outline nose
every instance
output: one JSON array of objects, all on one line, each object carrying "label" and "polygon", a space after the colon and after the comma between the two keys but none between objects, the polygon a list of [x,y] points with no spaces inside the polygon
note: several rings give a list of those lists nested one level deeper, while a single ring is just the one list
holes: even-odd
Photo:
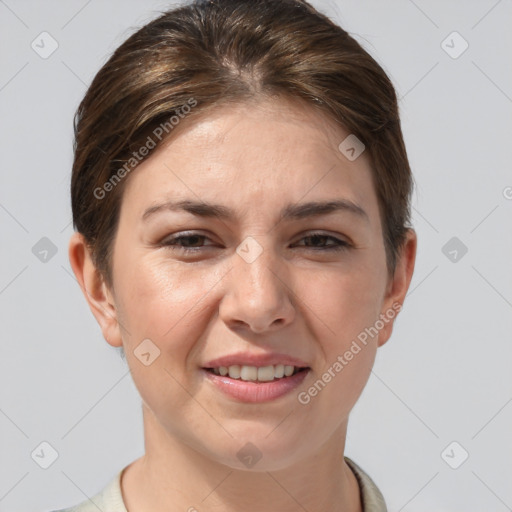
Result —
[{"label": "nose", "polygon": [[226,286],[225,293],[219,306],[219,316],[229,328],[235,330],[246,329],[256,333],[270,332],[284,327],[292,322],[295,316],[294,297],[289,278],[289,273],[284,264],[280,264],[275,256],[271,255],[269,250],[264,250],[253,262],[247,262],[237,254],[234,255],[233,269],[226,275]]}]

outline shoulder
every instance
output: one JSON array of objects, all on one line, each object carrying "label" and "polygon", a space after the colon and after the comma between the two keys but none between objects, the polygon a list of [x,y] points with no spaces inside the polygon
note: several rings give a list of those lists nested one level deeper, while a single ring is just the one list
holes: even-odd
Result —
[{"label": "shoulder", "polygon": [[353,472],[359,484],[361,494],[361,498],[363,506],[363,512],[387,512],[387,507],[383,496],[376,484],[365,471],[351,459],[345,456],[345,460]]},{"label": "shoulder", "polygon": [[53,512],[98,512],[99,509],[103,512],[127,512],[122,496],[120,483],[122,473],[125,468],[123,468],[111,479],[103,489],[94,496],[89,499],[87,499],[76,505],[68,508],[52,511]]}]

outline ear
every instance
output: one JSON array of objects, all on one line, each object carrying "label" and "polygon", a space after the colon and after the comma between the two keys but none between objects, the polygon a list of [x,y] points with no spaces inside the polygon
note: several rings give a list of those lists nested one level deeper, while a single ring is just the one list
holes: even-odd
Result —
[{"label": "ear", "polygon": [[117,347],[122,346],[122,341],[114,298],[113,294],[107,286],[99,272],[94,265],[88,248],[82,233],[75,232],[71,237],[69,243],[68,254],[71,266],[82,291],[94,316],[99,324],[105,339],[110,345]]},{"label": "ear", "polygon": [[398,256],[395,271],[392,277],[389,278],[388,285],[382,307],[380,319],[385,326],[379,331],[378,344],[379,348],[390,338],[396,317],[401,309],[412,278],[416,258],[417,240],[416,232],[412,228],[408,228],[406,236],[406,239]]}]

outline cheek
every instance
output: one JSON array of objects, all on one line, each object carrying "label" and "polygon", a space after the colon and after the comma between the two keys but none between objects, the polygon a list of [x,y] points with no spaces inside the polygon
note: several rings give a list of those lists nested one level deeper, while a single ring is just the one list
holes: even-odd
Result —
[{"label": "cheek", "polygon": [[137,261],[133,260],[133,264],[125,264],[124,271],[128,278],[121,285],[122,308],[124,319],[131,334],[131,344],[140,343],[139,338],[150,338],[163,350],[171,350],[174,355],[181,351],[188,350],[200,334],[205,315],[205,309],[208,305],[208,294],[224,273],[212,268],[206,269],[164,260],[148,257]]},{"label": "cheek", "polygon": [[[311,421],[311,428],[324,428],[328,430],[337,426],[339,422],[345,419],[357,401],[367,382],[374,363],[377,347],[377,337],[373,337],[368,334],[368,328],[374,325],[379,316],[381,300],[380,288],[376,285],[377,276],[371,273],[358,273],[352,272],[345,274],[339,273],[332,273],[324,279],[316,279],[315,289],[307,288],[307,314],[311,321],[309,328],[314,330],[314,337],[318,342],[322,357],[310,387],[304,389],[300,399],[301,405],[307,402],[318,412],[311,418],[304,421]],[[324,418],[324,424],[318,427],[316,418]]]},{"label": "cheek", "polygon": [[325,347],[330,350],[341,349],[367,327],[374,324],[379,315],[385,283],[381,276],[381,272],[376,272],[374,267],[360,267],[362,268],[339,269],[302,280],[300,296],[313,318],[317,319],[315,323],[321,331],[317,333],[319,340],[325,340]]},{"label": "cheek", "polygon": [[[183,267],[171,262],[149,257],[133,261],[133,265],[126,259],[118,268],[130,279],[120,280],[118,297],[122,298],[120,319],[127,331],[123,337],[127,359],[135,383],[143,401],[153,410],[181,410],[186,417],[188,409],[195,410],[190,400],[190,395],[197,392],[195,380],[190,379],[190,372],[196,370],[187,363],[196,344],[204,333],[211,316],[206,310],[208,299],[208,292],[219,279],[219,273],[205,268],[201,271]],[[149,353],[150,363],[146,366],[141,358],[144,351]],[[147,342],[141,343],[148,338],[153,344]]]}]

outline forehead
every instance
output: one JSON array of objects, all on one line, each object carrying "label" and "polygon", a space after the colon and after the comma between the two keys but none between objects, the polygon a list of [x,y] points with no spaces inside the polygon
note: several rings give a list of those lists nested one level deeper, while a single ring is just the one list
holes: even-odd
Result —
[{"label": "forehead", "polygon": [[377,198],[374,190],[369,157],[364,152],[352,162],[339,149],[339,145],[351,134],[324,114],[301,102],[275,99],[223,106],[198,117],[188,124],[186,119],[173,136],[138,166],[129,179],[123,195],[122,209],[129,210],[140,217],[150,207],[171,199],[191,199],[224,204],[234,210],[245,212],[257,206],[260,213],[280,209],[284,203],[340,198],[362,205],[367,212],[378,216]]}]

